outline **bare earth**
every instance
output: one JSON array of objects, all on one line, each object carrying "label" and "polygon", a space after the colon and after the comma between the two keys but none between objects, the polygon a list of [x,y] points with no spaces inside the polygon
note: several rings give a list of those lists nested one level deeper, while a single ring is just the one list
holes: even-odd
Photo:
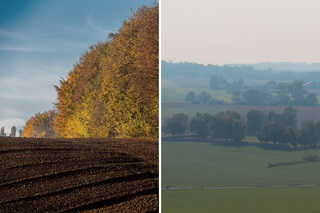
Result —
[{"label": "bare earth", "polygon": [[122,212],[158,212],[158,186],[159,177],[158,168],[158,141],[131,139],[42,139],[10,138],[0,137],[0,212]]}]

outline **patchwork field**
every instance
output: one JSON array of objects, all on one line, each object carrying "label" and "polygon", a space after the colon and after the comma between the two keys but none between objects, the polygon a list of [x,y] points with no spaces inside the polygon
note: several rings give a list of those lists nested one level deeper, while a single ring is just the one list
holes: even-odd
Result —
[{"label": "patchwork field", "polygon": [[90,212],[158,212],[158,142],[145,140],[131,139],[44,139],[9,138],[0,137],[0,212],[79,212],[83,211]]},{"label": "patchwork field", "polygon": [[[163,83],[162,87],[161,108],[161,119],[162,123],[169,118],[174,114],[179,113],[184,113],[188,114],[190,118],[196,115],[197,112],[204,113],[215,114],[215,113],[227,110],[233,110],[238,112],[245,116],[247,112],[252,109],[259,110],[266,112],[272,111],[279,112],[283,112],[285,106],[262,106],[240,105],[224,104],[226,105],[196,105],[190,104],[184,101],[185,95],[190,91],[194,91],[197,95],[203,91],[209,93],[213,97],[219,100],[223,100],[230,103],[231,102],[232,94],[228,94],[225,90],[211,90],[207,88],[180,88],[176,86],[170,86],[169,84],[173,82],[167,80]],[[301,125],[302,120],[303,121],[312,119],[316,121],[320,119],[320,105],[316,106],[294,106],[298,111],[297,117],[298,121],[298,126]],[[318,89],[310,90],[310,92],[314,93],[320,97],[320,93]]]}]

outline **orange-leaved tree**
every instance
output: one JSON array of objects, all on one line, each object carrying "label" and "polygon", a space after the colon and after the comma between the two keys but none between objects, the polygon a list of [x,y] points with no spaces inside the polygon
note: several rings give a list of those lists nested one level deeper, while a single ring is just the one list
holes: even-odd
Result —
[{"label": "orange-leaved tree", "polygon": [[158,138],[158,108],[159,104],[158,100],[159,56],[159,17],[158,4],[150,6],[142,6],[131,16],[129,20],[123,22],[123,25],[117,33],[110,35],[107,41],[93,46],[81,57],[80,61],[69,74],[66,80],[62,79],[59,86],[55,86],[58,94],[58,102],[56,103],[57,113],[55,120],[55,128],[61,137],[109,137],[119,135],[123,137],[137,137]]},{"label": "orange-leaved tree", "polygon": [[57,137],[57,133],[54,130],[54,120],[56,113],[54,110],[50,110],[42,113],[38,113],[31,117],[26,123],[23,129],[22,134],[23,137],[48,138],[52,138]]}]

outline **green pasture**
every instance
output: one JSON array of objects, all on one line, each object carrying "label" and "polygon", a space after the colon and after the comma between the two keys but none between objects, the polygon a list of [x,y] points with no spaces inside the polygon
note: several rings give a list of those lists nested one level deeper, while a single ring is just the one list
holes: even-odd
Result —
[{"label": "green pasture", "polygon": [[309,185],[320,184],[320,162],[304,163],[285,166],[273,167],[269,168],[268,163],[274,164],[276,163],[301,161],[303,157],[313,155],[320,156],[320,150],[301,150],[297,151],[264,149],[254,146],[242,146],[214,145],[210,143],[196,142],[168,142],[162,141],[162,152],[161,157],[162,175],[161,180],[163,186],[169,185],[173,188],[199,188],[217,186],[267,186],[300,185]]},{"label": "green pasture", "polygon": [[[197,95],[203,91],[210,93],[212,97],[229,102],[231,101],[231,95],[227,94],[225,90],[212,90],[201,88],[183,88],[171,87],[167,86],[169,87],[162,88],[162,98],[161,102],[163,103],[161,107],[161,119],[162,123],[167,119],[178,113],[183,113],[188,114],[190,119],[198,113],[204,113],[215,114],[222,111],[229,110],[219,105],[195,105],[189,104],[183,100],[189,91],[194,91]],[[166,81],[166,84],[173,84],[169,81]],[[177,103],[178,105],[172,105],[172,103]],[[165,103],[171,103],[170,105],[166,105]],[[186,104],[179,105],[179,104],[184,103]]]},{"label": "green pasture", "polygon": [[205,190],[162,190],[162,203],[161,207],[163,213],[185,213],[202,212],[206,213],[210,212],[225,213],[287,213],[302,213],[300,212],[315,213],[320,212],[319,195],[320,197],[320,187],[291,187],[287,188],[236,188]]},{"label": "green pasture", "polygon": [[[320,156],[320,150],[277,150],[245,145],[234,146],[232,145],[219,145],[201,142],[165,142],[163,141],[161,145],[162,151],[161,160],[162,174],[161,179],[163,188],[170,184],[170,190],[162,189],[162,212],[217,212],[221,213],[226,212],[231,213],[252,212],[295,213],[306,212],[310,213],[315,212],[320,212],[320,205],[317,200],[320,195],[320,162],[313,162],[274,167],[269,168],[268,163],[294,162],[301,161],[303,157],[313,155]],[[256,138],[247,138],[248,141],[254,141]]]}]

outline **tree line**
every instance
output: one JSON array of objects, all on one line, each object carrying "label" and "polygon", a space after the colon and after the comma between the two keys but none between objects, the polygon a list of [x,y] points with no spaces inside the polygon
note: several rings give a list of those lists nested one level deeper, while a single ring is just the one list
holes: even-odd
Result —
[{"label": "tree line", "polygon": [[[304,82],[301,80],[290,82],[281,82],[275,85],[272,90],[256,89],[249,89],[247,90],[241,89],[245,83],[242,79],[228,83],[223,77],[219,76],[211,76],[210,83],[210,89],[214,90],[217,89],[226,89],[228,93],[232,93],[232,104],[241,105],[295,105],[295,106],[299,105],[314,106],[318,104],[318,100],[316,95],[307,91],[304,87]],[[202,91],[199,95],[194,92],[190,91],[186,95],[184,101],[189,102],[193,104],[225,104],[226,102],[222,100],[219,100],[211,96],[210,93]]]},{"label": "tree line", "polygon": [[173,136],[191,134],[198,138],[207,138],[215,141],[230,142],[240,142],[247,136],[256,136],[261,143],[271,142],[275,144],[280,144],[289,145],[294,148],[299,147],[316,147],[320,142],[320,121],[307,121],[303,122],[302,127],[298,129],[297,126],[297,110],[290,106],[285,108],[282,113],[278,113],[271,111],[267,113],[259,110],[251,110],[246,114],[246,118],[239,113],[234,111],[224,111],[213,115],[206,113],[198,113],[190,119],[188,115],[184,113],[175,114],[164,122],[163,130],[165,134]]},{"label": "tree line", "polygon": [[[135,137],[158,138],[158,105],[159,53],[159,11],[158,4],[154,3],[153,5],[140,7],[128,20],[124,21],[122,26],[117,33],[110,33],[107,40],[92,46],[81,56],[80,60],[69,73],[66,79],[62,78],[59,86],[55,86],[57,93],[57,103],[55,103],[55,112],[50,111],[38,114],[28,120],[24,130],[24,135],[29,137],[56,136],[69,138],[74,137]],[[42,132],[41,128],[47,126],[47,132]]]},{"label": "tree line", "polygon": [[317,83],[317,88],[320,88],[320,82],[315,79],[320,79],[320,72],[317,70],[311,71],[305,70],[307,71],[279,71],[268,69],[257,69],[250,65],[232,66],[234,65],[225,65],[221,66],[217,65],[207,65],[192,63],[185,62],[175,63],[171,62],[161,61],[161,68],[162,66],[161,74],[162,79],[171,79],[176,76],[180,76],[192,78],[192,79],[200,77],[209,79],[212,75],[221,76],[227,79],[242,79],[240,78],[255,80],[280,81],[293,81],[302,79],[306,81],[313,81]]},{"label": "tree line", "polygon": [[304,81],[300,80],[290,82],[282,82],[278,83],[274,91],[263,90],[251,89],[244,91],[237,90],[233,92],[232,99],[235,104],[256,105],[295,105],[295,106],[299,105],[314,106],[318,104],[318,100],[316,95],[305,90],[304,85]]}]

